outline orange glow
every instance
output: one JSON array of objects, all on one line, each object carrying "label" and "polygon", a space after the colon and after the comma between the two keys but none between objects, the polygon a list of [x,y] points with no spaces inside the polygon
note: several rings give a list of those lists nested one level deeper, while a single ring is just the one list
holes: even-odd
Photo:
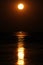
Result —
[{"label": "orange glow", "polygon": [[18,8],[19,10],[23,10],[24,8],[24,4],[20,3],[19,5],[18,3]]}]

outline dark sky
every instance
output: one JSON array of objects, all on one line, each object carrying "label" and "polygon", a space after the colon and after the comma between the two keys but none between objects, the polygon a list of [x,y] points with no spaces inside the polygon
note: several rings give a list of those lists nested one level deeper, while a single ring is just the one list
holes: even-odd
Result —
[{"label": "dark sky", "polygon": [[[37,0],[20,0],[22,1],[18,0],[1,0],[0,3],[0,31],[14,31],[12,32],[17,31],[22,31],[20,30],[24,31],[35,32],[43,32],[43,1],[39,0],[41,1]],[[25,3],[26,7],[23,12],[22,10],[21,12],[18,10],[16,8],[17,3],[18,3],[21,2]]]}]

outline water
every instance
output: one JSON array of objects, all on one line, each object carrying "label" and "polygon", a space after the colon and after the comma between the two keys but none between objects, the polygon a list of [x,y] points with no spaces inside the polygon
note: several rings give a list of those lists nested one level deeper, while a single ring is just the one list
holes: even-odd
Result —
[{"label": "water", "polygon": [[[32,42],[28,41],[28,42],[20,39],[19,37],[20,40],[19,41],[17,40],[16,42],[12,42],[10,39],[10,42],[8,38],[7,41],[1,41],[0,48],[0,65],[43,65],[43,58],[42,60],[43,54],[43,44],[42,44],[38,42]],[[23,39],[23,38],[22,37],[22,39]]]}]

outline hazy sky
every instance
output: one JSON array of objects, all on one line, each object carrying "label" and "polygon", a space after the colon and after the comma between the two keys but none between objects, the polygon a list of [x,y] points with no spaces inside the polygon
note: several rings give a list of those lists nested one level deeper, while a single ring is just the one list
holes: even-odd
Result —
[{"label": "hazy sky", "polygon": [[[20,0],[22,1],[18,0],[1,0],[0,3],[0,7],[1,5],[0,10],[0,31],[19,31],[24,30],[22,31],[36,32],[43,32],[43,1],[39,0],[41,1],[36,0],[38,1],[34,0]],[[25,4],[27,7],[21,12],[18,10],[16,8],[17,3],[18,3],[21,2],[25,3]]]}]

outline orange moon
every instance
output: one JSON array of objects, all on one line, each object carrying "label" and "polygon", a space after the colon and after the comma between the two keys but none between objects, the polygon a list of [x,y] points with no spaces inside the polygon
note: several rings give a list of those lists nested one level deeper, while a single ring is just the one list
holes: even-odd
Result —
[{"label": "orange moon", "polygon": [[19,10],[23,10],[24,8],[24,4],[20,3],[19,5],[18,3],[18,8]]}]

